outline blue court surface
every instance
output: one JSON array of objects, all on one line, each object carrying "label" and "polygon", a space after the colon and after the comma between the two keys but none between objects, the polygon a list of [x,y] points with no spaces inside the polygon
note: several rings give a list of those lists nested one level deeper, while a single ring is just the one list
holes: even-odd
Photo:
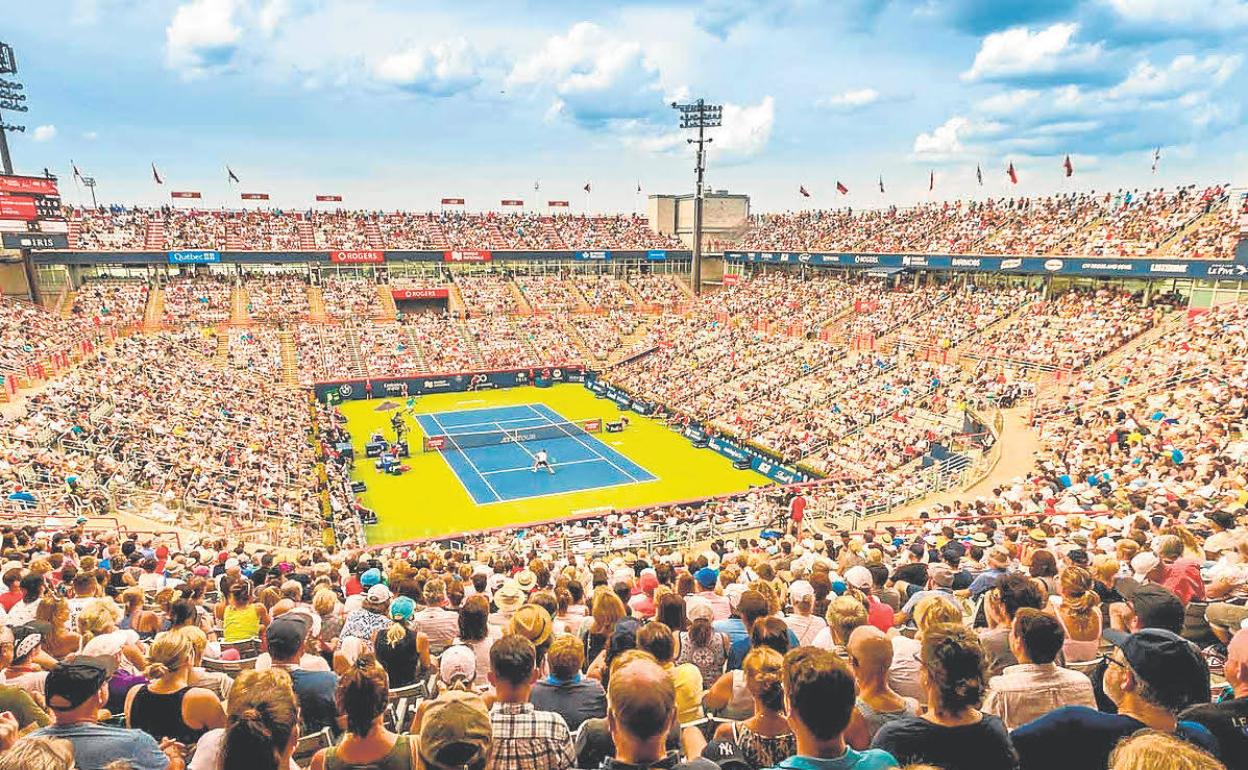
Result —
[{"label": "blue court surface", "polygon": [[[521,443],[501,443],[485,446],[458,447],[453,439],[457,435],[520,430],[567,423],[566,419],[544,404],[528,404],[415,415],[425,436],[448,436],[448,442],[441,454],[477,504],[486,504],[652,481],[658,478],[593,436],[578,430],[558,437]],[[533,471],[535,453],[540,449],[547,452],[554,474],[545,470]]]}]

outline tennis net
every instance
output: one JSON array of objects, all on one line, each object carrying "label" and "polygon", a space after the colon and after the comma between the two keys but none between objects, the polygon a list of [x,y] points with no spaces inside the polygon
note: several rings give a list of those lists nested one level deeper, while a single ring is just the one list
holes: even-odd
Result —
[{"label": "tennis net", "polygon": [[423,451],[427,452],[449,450],[456,450],[513,443],[524,443],[553,440],[563,438],[575,438],[586,434],[601,433],[603,429],[603,422],[600,418],[590,420],[568,421],[515,429],[500,429],[487,431],[424,436],[422,444]]}]

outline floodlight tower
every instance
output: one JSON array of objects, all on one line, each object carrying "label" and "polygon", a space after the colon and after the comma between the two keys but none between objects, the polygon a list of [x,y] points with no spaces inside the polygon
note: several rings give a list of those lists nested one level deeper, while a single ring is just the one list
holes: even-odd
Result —
[{"label": "floodlight tower", "polygon": [[694,236],[690,277],[691,287],[695,294],[701,294],[701,269],[703,218],[703,201],[704,197],[703,180],[705,169],[705,145],[714,141],[705,136],[705,129],[722,126],[722,105],[708,104],[701,97],[695,102],[682,104],[673,102],[671,106],[681,113],[681,129],[697,129],[697,138],[686,139],[688,144],[697,144],[695,167],[696,183],[694,201]]},{"label": "floodlight tower", "polygon": [[[26,96],[21,93],[23,85],[17,82],[0,79],[0,110],[23,113],[28,109],[22,102],[26,102]],[[9,131],[25,132],[25,126],[6,124],[0,117],[0,171],[6,175],[13,175],[13,168],[7,141],[7,135]],[[15,56],[12,47],[0,42],[0,75],[14,75],[17,71]]]}]

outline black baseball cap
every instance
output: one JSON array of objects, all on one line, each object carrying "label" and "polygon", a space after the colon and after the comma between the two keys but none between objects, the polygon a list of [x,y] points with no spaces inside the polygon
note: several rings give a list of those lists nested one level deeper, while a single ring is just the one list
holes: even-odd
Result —
[{"label": "black baseball cap", "polygon": [[702,758],[715,762],[721,770],[754,770],[735,741],[713,740],[704,747]]},{"label": "black baseball cap", "polygon": [[1123,595],[1135,614],[1141,629],[1163,629],[1176,634],[1181,632],[1184,624],[1185,610],[1177,595],[1165,587],[1152,583],[1141,583],[1131,580],[1123,580],[1118,587],[1119,592]]},{"label": "black baseball cap", "polygon": [[99,691],[100,687],[111,678],[116,669],[116,659],[111,656],[86,656],[81,655],[59,663],[49,672],[45,682],[45,695],[48,706],[55,711],[68,711],[76,708]]},{"label": "black baseball cap", "polygon": [[1207,664],[1195,645],[1173,632],[1156,628],[1145,628],[1115,643],[1122,651],[1132,670],[1153,690],[1157,692],[1162,702],[1189,705],[1209,701],[1209,686],[1210,676]]},{"label": "black baseball cap", "polygon": [[289,612],[274,619],[267,628],[267,634],[268,648],[271,655],[280,659],[287,659],[297,654],[303,647],[311,624],[305,614]]}]

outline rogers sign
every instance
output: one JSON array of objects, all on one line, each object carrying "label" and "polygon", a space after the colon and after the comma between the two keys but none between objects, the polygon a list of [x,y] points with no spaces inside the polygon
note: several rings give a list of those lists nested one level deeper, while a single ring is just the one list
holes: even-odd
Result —
[{"label": "rogers sign", "polygon": [[459,250],[455,251],[444,251],[444,262],[487,262],[492,260],[492,252],[485,250]]},{"label": "rogers sign", "polygon": [[449,289],[445,288],[411,288],[407,289],[392,289],[392,297],[396,300],[444,299],[449,296]]},{"label": "rogers sign", "polygon": [[330,251],[330,261],[334,263],[345,264],[354,264],[383,263],[385,260],[384,251],[376,250],[353,250],[349,251]]}]

